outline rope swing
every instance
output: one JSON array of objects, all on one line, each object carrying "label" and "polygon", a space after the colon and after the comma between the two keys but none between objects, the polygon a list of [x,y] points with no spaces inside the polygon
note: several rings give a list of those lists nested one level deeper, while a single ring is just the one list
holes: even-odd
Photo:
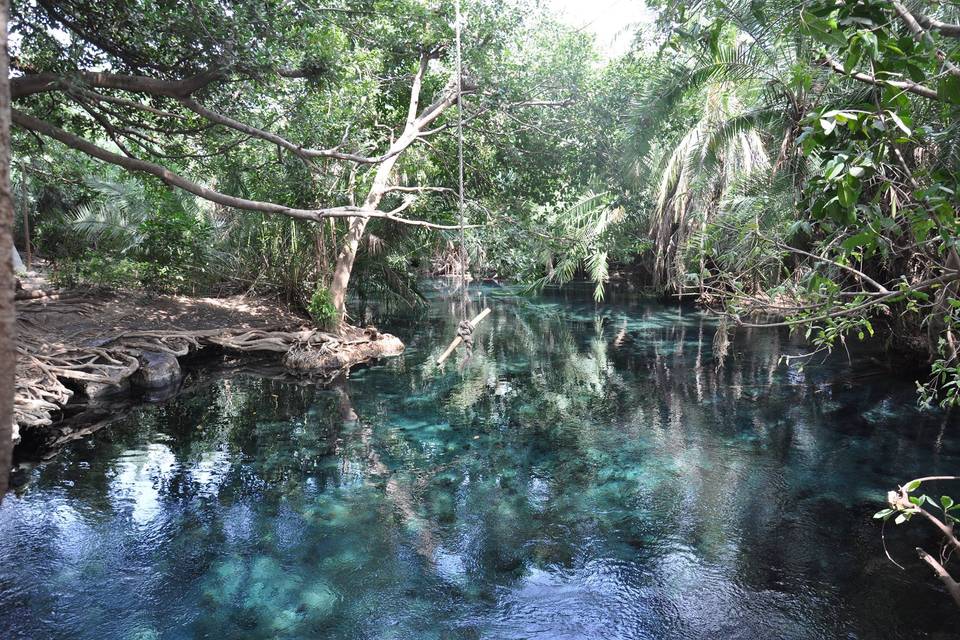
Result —
[{"label": "rope swing", "polygon": [[458,170],[458,197],[460,260],[460,268],[462,283],[465,287],[467,279],[468,254],[465,242],[465,201],[464,178],[464,153],[463,130],[462,59],[462,44],[461,40],[462,24],[461,7],[460,0],[456,0],[455,7],[456,16],[455,25],[456,79],[457,103]]},{"label": "rope swing", "polygon": [[[461,286],[462,295],[466,297],[466,288],[468,280],[468,266],[469,258],[465,238],[466,214],[465,207],[464,174],[463,108],[462,77],[462,44],[461,39],[462,21],[460,0],[456,0],[455,5],[456,16],[455,30],[456,78],[457,106],[458,174],[459,247]],[[457,335],[435,363],[440,366],[462,342],[466,347],[468,359],[472,355],[473,345],[473,332],[477,325],[481,321],[491,312],[490,308],[486,308],[471,320],[461,320],[458,325]],[[464,310],[466,305],[464,300]]]}]

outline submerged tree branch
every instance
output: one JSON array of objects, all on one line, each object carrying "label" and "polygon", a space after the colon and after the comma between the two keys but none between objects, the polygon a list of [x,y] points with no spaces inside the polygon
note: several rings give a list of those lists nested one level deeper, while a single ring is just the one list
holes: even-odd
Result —
[{"label": "submerged tree branch", "polygon": [[932,568],[939,579],[953,599],[957,606],[960,606],[960,585],[946,570],[943,565],[932,556],[921,548],[917,546],[916,551],[918,555],[926,564]]}]

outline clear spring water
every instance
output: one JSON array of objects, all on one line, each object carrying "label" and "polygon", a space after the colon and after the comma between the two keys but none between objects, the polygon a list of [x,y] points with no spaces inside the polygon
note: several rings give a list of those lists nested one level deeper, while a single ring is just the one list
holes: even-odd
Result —
[{"label": "clear spring water", "polygon": [[802,349],[774,330],[740,333],[723,370],[714,368],[711,321],[696,312],[627,298],[596,307],[575,289],[526,300],[485,288],[474,291],[473,312],[486,301],[495,311],[479,330],[474,358],[460,372],[460,353],[441,372],[431,363],[455,331],[455,304],[435,292],[428,313],[391,324],[409,347],[403,357],[355,372],[349,380],[327,389],[248,376],[216,381],[161,405],[146,406],[28,472],[25,485],[0,506],[0,638],[128,639],[177,638],[394,638],[904,639],[956,637],[960,616],[928,571],[918,566],[910,545],[929,541],[919,524],[887,532],[891,553],[908,568],[900,571],[883,557],[879,525],[871,519],[887,489],[906,477],[960,470],[960,432],[943,414],[917,412],[911,380],[872,364],[867,350],[851,364],[842,356],[805,368],[778,366],[779,356]]}]

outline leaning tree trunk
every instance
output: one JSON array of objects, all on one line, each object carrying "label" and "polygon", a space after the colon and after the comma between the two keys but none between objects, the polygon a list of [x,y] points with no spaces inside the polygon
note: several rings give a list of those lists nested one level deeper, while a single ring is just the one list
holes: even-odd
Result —
[{"label": "leaning tree trunk", "polygon": [[[452,85],[440,100],[426,108],[422,114],[418,114],[421,85],[430,57],[424,53],[421,57],[419,70],[413,81],[407,117],[403,132],[391,145],[377,169],[373,182],[361,208],[362,211],[377,212],[385,194],[391,191],[391,182],[395,165],[400,155],[423,135],[426,129],[448,108],[459,101],[459,93],[453,93]],[[348,231],[337,258],[330,288],[332,302],[337,312],[339,322],[343,323],[346,318],[346,297],[358,249],[362,240],[370,218],[361,215],[349,218]]]},{"label": "leaning tree trunk", "polygon": [[14,210],[10,184],[10,124],[11,120],[10,103],[8,44],[8,0],[0,0],[0,501],[5,493],[8,485],[13,444],[12,439],[14,419],[13,414],[16,356],[14,341],[15,318],[14,297],[14,280],[12,259],[13,243],[13,222]]},{"label": "leaning tree trunk", "polygon": [[346,313],[346,296],[359,244],[364,234],[368,219],[356,217],[350,219],[348,231],[338,255],[330,287],[331,300],[337,312],[339,323],[345,322]]},{"label": "leaning tree trunk", "polygon": [[[332,303],[337,311],[339,323],[345,322],[347,292],[358,249],[370,218],[352,216],[349,220],[348,230],[337,259],[330,289]],[[372,185],[362,207],[363,210],[376,211],[388,189],[394,166],[400,152],[414,141],[419,132],[415,130],[408,130],[392,145],[389,153],[393,153],[392,157],[387,158],[378,168]]]}]

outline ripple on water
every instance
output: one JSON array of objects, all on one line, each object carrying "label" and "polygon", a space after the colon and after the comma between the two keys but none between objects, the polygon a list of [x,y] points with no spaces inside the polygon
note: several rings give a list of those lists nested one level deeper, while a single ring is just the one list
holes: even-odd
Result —
[{"label": "ripple on water", "polygon": [[[778,367],[781,355],[800,351],[784,336],[770,332],[734,338],[733,355],[722,370],[712,360],[712,323],[700,315],[635,299],[599,307],[569,291],[527,301],[500,295],[491,318],[478,329],[475,353],[469,363],[438,370],[431,361],[455,327],[446,300],[434,293],[427,316],[395,327],[410,347],[398,361],[367,368],[330,390],[246,377],[217,383],[163,405],[150,406],[29,472],[27,486],[0,507],[0,637],[116,640],[134,638],[374,638],[421,639],[537,638],[811,640],[846,638],[912,640],[955,636],[955,611],[922,566],[899,572],[883,559],[872,514],[885,489],[908,476],[960,469],[956,423],[912,407],[912,383],[834,360],[804,369]],[[901,528],[887,535],[897,557],[907,557],[913,542]]]}]

